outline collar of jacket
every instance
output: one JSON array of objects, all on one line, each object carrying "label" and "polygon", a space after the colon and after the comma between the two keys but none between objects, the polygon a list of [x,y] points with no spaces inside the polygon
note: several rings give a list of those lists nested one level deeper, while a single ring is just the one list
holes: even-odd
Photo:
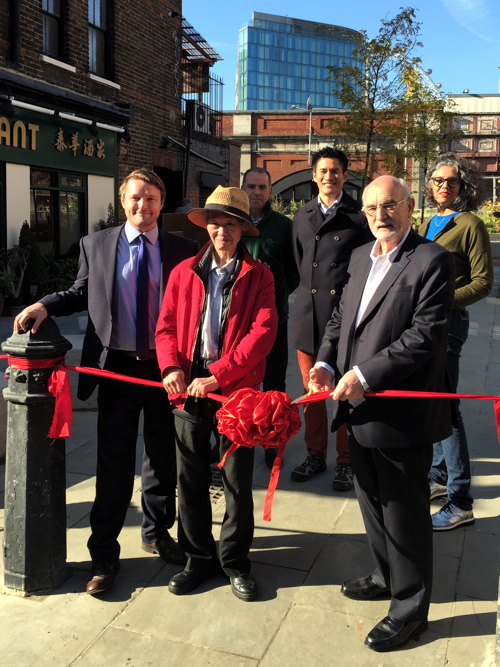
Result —
[{"label": "collar of jacket", "polygon": [[[343,191],[342,198],[340,203],[337,209],[337,211],[344,209],[351,212],[359,212],[361,209],[361,204],[351,197],[347,192]],[[318,196],[311,200],[306,205],[306,210],[310,211],[315,210],[320,210],[318,202]]]},{"label": "collar of jacket", "polygon": [[[208,276],[211,269],[212,261],[212,244],[210,241],[193,259],[189,266],[200,278],[205,285],[208,283]],[[255,262],[248,253],[243,244],[239,241],[236,253],[236,261],[233,274],[230,278],[230,282],[235,280],[246,260],[250,264],[255,264]]]},{"label": "collar of jacket", "polygon": [[260,219],[260,224],[262,224],[269,216],[272,210],[271,204],[271,200],[268,200],[263,210],[263,213]]}]

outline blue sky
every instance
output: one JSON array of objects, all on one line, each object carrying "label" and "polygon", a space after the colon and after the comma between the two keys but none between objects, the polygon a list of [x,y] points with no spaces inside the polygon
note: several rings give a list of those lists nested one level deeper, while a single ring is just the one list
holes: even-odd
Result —
[{"label": "blue sky", "polygon": [[402,6],[412,6],[418,9],[417,18],[423,24],[421,28],[424,47],[420,54],[423,68],[433,70],[432,78],[435,83],[441,83],[443,92],[460,93],[467,87],[472,94],[499,93],[500,61],[500,0],[415,0],[406,4],[401,0],[384,0],[378,3],[373,0],[354,0],[350,2],[326,3],[319,0],[256,1],[253,6],[219,0],[183,0],[183,15],[225,60],[216,64],[212,71],[224,80],[224,109],[234,109],[234,88],[236,69],[238,31],[251,20],[252,12],[256,11],[344,26],[358,30],[365,29],[371,37],[377,35],[381,18],[392,18]]}]

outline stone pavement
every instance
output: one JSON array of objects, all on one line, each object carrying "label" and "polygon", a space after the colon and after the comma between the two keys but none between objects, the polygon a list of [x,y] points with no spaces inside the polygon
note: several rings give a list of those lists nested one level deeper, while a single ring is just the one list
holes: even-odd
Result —
[{"label": "stone pavement", "polygon": [[[87,666],[167,667],[179,665],[245,667],[344,666],[411,665],[466,667],[494,665],[500,534],[498,489],[500,478],[499,453],[491,402],[464,400],[463,411],[471,452],[476,523],[448,533],[435,534],[435,580],[428,632],[402,650],[388,654],[375,654],[363,646],[364,635],[386,614],[388,601],[355,602],[340,595],[339,586],[344,580],[369,573],[371,565],[362,522],[354,491],[344,494],[331,491],[334,442],[327,472],[302,485],[290,481],[290,470],[304,459],[305,450],[300,432],[288,446],[270,523],[264,523],[261,518],[269,472],[264,464],[262,450],[257,451],[254,478],[256,529],[251,556],[262,593],[258,601],[247,604],[235,598],[222,578],[211,579],[190,595],[175,597],[166,590],[169,578],[179,569],[143,552],[140,547],[140,481],[137,477],[134,495],[120,540],[122,547],[122,568],[112,593],[98,600],[82,593],[90,564],[86,544],[89,533],[89,513],[93,499],[96,449],[94,405],[75,404],[73,436],[67,441],[68,580],[49,596],[21,597],[3,588],[0,598],[0,664],[6,667]],[[500,278],[499,268],[492,296],[470,308],[471,327],[462,362],[460,390],[466,393],[500,394],[500,302],[496,299]],[[78,318],[58,318],[62,333],[78,348],[81,342]],[[288,382],[289,394],[294,397],[302,394],[295,356],[291,352]],[[214,493],[214,531],[218,531],[224,510],[223,501]],[[0,318],[0,341],[10,335],[12,319]],[[0,501],[3,508],[3,467]],[[3,531],[3,509],[0,524]]]}]

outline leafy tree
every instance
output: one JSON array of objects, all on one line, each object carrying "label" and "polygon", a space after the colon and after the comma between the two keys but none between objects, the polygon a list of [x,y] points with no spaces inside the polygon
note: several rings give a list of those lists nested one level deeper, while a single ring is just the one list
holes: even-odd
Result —
[{"label": "leafy tree", "polygon": [[383,161],[385,169],[399,176],[407,176],[408,157],[426,164],[435,156],[439,146],[451,139],[449,135],[443,136],[441,127],[450,125],[450,113],[446,107],[446,99],[431,85],[425,81],[425,73],[420,66],[421,61],[414,51],[423,45],[419,40],[421,23],[416,20],[416,9],[406,6],[393,19],[383,19],[377,36],[370,39],[365,31],[361,31],[353,51],[353,62],[328,67],[330,72],[329,79],[335,81],[338,97],[348,110],[344,116],[338,116],[329,121],[332,133],[346,138],[339,142],[362,166],[359,172],[363,187],[369,175],[378,170],[379,162]]}]

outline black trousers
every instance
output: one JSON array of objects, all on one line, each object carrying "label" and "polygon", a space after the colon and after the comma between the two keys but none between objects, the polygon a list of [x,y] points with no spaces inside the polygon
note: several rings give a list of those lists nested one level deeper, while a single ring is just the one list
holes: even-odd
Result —
[{"label": "black trousers", "polygon": [[426,620],[429,608],[432,582],[433,554],[433,537],[430,513],[430,502],[429,485],[427,476],[432,454],[432,444],[411,448],[370,448],[361,446],[351,434],[349,441],[357,495],[369,544],[375,563],[373,578],[380,585],[391,589],[391,601],[388,615],[402,621]]},{"label": "black trousers", "polygon": [[[179,543],[188,556],[187,569],[211,568],[218,557],[212,530],[212,509],[209,490],[211,481],[210,458],[211,449],[210,438],[214,426],[215,412],[221,405],[209,399],[197,399],[195,409],[189,411],[174,410],[177,452],[179,518]],[[221,529],[219,545],[219,561],[227,577],[250,573],[251,565],[248,555],[253,538],[254,524],[252,485],[254,448],[240,447],[228,457],[222,471],[222,476],[226,507]],[[231,444],[227,437],[220,435],[220,452],[221,458]]]},{"label": "black trousers", "polygon": [[[120,546],[117,539],[124,524],[126,513],[132,496],[135,473],[136,445],[141,411],[144,418],[144,447],[141,472],[142,492],[141,496],[143,516],[141,532],[143,542],[154,542],[164,537],[175,521],[175,492],[176,484],[175,439],[172,413],[165,389],[103,379],[98,386],[98,453],[96,477],[96,496],[90,515],[91,535],[88,541],[88,547],[93,561],[112,561],[119,558]],[[110,351],[106,363],[106,369],[122,374],[160,382],[160,373],[156,359],[141,361]]]}]

